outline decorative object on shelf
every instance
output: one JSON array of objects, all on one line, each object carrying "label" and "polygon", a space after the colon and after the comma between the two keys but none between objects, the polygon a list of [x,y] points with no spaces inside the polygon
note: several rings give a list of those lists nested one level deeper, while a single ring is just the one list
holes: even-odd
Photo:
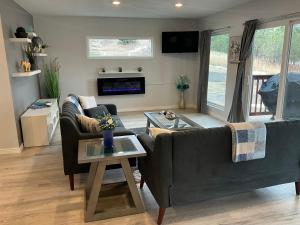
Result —
[{"label": "decorative object on shelf", "polygon": [[22,68],[24,72],[30,72],[31,70],[31,66],[30,62],[28,62],[24,60],[22,60],[21,63],[20,62]]},{"label": "decorative object on shelf", "polygon": [[36,36],[37,37],[33,37],[32,40],[32,47],[35,53],[40,53],[43,45],[43,41],[40,37]]},{"label": "decorative object on shelf", "polygon": [[105,73],[107,71],[105,70],[107,69],[103,68],[101,69],[102,73]]},{"label": "decorative object on shelf", "polygon": [[43,68],[44,74],[45,83],[46,93],[48,98],[56,98],[59,104],[60,95],[59,76],[60,65],[56,57],[54,60],[50,60],[49,64],[44,64]]},{"label": "decorative object on shelf", "polygon": [[33,26],[30,25],[25,28],[25,29],[28,34],[30,34],[28,33],[34,34],[34,31]]},{"label": "decorative object on shelf", "polygon": [[138,72],[142,72],[143,68],[142,67],[138,67],[137,70]]},{"label": "decorative object on shelf", "polygon": [[28,33],[24,30],[26,29],[22,27],[18,27],[16,30],[15,35],[16,38],[27,38],[28,37]]},{"label": "decorative object on shelf", "polygon": [[133,70],[130,70],[126,71],[122,70],[122,72],[119,72],[119,70],[111,70],[101,69],[101,67],[98,73],[100,75],[109,75],[124,74],[141,74],[143,73],[136,70],[137,69]]},{"label": "decorative object on shelf", "polygon": [[174,112],[165,110],[164,110],[160,112],[160,114],[165,116],[166,119],[170,120],[174,120],[178,117],[177,116]]},{"label": "decorative object on shelf", "polygon": [[45,50],[50,47],[47,43],[43,42],[40,53],[45,53]]},{"label": "decorative object on shelf", "polygon": [[122,67],[118,67],[118,72],[122,72],[123,71]]},{"label": "decorative object on shelf", "polygon": [[177,78],[176,83],[176,87],[177,89],[180,93],[179,108],[181,109],[185,109],[185,96],[184,94],[187,89],[189,89],[190,85],[189,86],[190,82],[187,76],[185,75],[181,75]]},{"label": "decorative object on shelf", "polygon": [[28,34],[28,38],[32,39],[32,38],[37,36],[35,32],[34,31],[33,27],[31,26],[26,27],[25,29]]},{"label": "decorative object on shelf", "polygon": [[38,69],[37,66],[34,54],[35,52],[32,44],[29,44],[23,47],[23,48],[27,58],[28,58],[29,61],[31,65],[31,69],[34,70]]},{"label": "decorative object on shelf", "polygon": [[103,141],[104,149],[108,151],[112,150],[113,148],[113,130],[116,126],[116,122],[114,121],[112,116],[110,114],[103,117],[99,118],[99,125],[100,127],[103,131]]},{"label": "decorative object on shelf", "polygon": [[241,37],[239,36],[235,36],[230,38],[230,43],[229,56],[228,56],[229,58],[229,62],[232,63],[237,63],[241,62],[239,60],[240,51],[241,47]]},{"label": "decorative object on shelf", "polygon": [[38,109],[47,108],[52,106],[52,102],[50,101],[46,101],[38,100],[32,104],[29,108],[32,109]]}]

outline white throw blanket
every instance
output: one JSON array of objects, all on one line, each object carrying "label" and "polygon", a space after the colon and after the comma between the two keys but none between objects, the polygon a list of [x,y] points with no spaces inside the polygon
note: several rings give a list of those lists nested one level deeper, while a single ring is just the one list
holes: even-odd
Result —
[{"label": "white throw blanket", "polygon": [[232,137],[232,158],[233,162],[238,162],[251,160],[265,158],[266,142],[266,127],[264,123],[258,122],[245,122],[243,123],[229,123],[227,126],[231,127]]}]

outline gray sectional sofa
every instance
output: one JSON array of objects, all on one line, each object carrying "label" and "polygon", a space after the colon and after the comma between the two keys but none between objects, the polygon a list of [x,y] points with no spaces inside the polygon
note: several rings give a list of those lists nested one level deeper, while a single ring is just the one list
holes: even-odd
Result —
[{"label": "gray sectional sofa", "polygon": [[284,121],[280,122],[266,123],[267,130],[266,157],[262,159],[237,163],[232,163],[232,138],[230,128],[225,127],[206,129],[195,129],[171,133],[173,134],[161,134],[156,137],[155,141],[146,134],[138,137],[147,152],[147,156],[143,158],[139,158],[138,166],[142,175],[141,186],[146,182],[160,208],[157,224],[161,224],[163,219],[165,209],[169,207],[226,196],[249,191],[260,188],[277,185],[285,183],[296,182],[296,190],[299,195],[300,187],[299,183],[300,179],[300,121]]}]

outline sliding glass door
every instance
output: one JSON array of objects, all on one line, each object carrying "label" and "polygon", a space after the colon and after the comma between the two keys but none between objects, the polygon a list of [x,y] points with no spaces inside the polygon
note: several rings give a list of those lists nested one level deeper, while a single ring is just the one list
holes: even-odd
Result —
[{"label": "sliding glass door", "polygon": [[226,83],[228,66],[228,60],[229,38],[229,34],[213,34],[211,38],[211,44],[210,55],[209,68],[208,91],[207,102],[208,100],[208,105],[212,107],[217,108],[223,111],[225,106],[226,87]]},{"label": "sliding glass door", "polygon": [[275,116],[277,108],[278,94],[280,79],[282,75],[281,70],[282,65],[285,30],[285,26],[276,26],[274,27],[262,28],[257,30],[254,37],[252,57],[251,89],[250,100],[250,108],[249,112],[250,116],[254,117],[258,116],[266,118],[270,118]]},{"label": "sliding glass door", "polygon": [[256,120],[258,119],[267,120],[275,118],[280,119],[300,119],[300,22],[281,21],[275,25],[265,25],[256,31],[254,39],[250,73],[249,92],[249,116],[250,120]]},{"label": "sliding glass door", "polygon": [[291,25],[291,37],[289,54],[288,61],[288,68],[287,78],[285,84],[284,106],[283,109],[283,119],[300,119],[300,23]]}]

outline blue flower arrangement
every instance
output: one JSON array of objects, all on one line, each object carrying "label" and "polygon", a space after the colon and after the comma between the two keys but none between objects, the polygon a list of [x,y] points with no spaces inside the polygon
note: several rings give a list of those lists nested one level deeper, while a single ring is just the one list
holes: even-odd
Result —
[{"label": "blue flower arrangement", "polygon": [[115,122],[110,114],[106,115],[105,116],[98,119],[100,128],[103,130],[111,130],[115,128],[116,126],[116,122]]},{"label": "blue flower arrangement", "polygon": [[189,89],[190,85],[189,86],[190,82],[187,76],[185,75],[181,75],[177,78],[176,83],[176,87],[178,91],[183,92],[188,89]]}]

